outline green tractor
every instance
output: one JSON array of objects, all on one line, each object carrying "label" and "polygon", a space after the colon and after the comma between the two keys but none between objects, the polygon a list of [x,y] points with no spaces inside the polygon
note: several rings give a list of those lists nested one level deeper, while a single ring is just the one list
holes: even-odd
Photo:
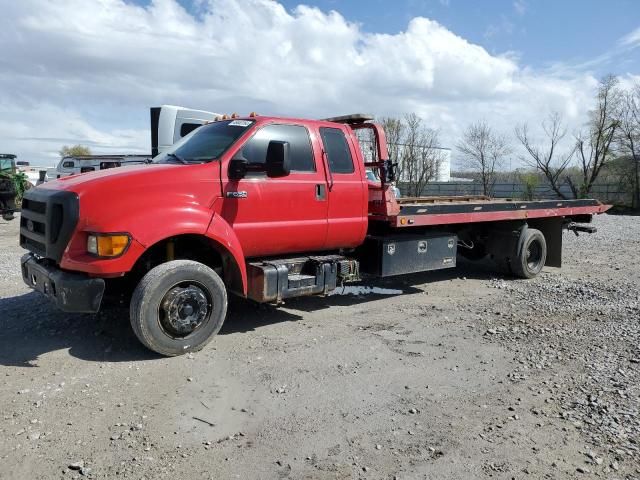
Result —
[{"label": "green tractor", "polygon": [[17,192],[15,181],[16,171],[15,160],[16,156],[11,154],[0,154],[0,213],[3,219],[8,221],[14,218],[14,213],[16,210],[16,205],[15,203]]}]

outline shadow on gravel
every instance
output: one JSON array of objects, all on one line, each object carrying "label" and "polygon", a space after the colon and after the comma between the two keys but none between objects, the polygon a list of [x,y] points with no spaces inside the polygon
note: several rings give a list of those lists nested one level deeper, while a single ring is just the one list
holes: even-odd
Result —
[{"label": "shadow on gravel", "polygon": [[[489,262],[480,262],[474,263],[462,260],[457,268],[428,272],[424,272],[383,279],[371,279],[367,281],[347,285],[343,294],[342,287],[338,287],[334,294],[325,297],[321,296],[314,296],[294,298],[285,301],[284,306],[289,310],[294,310],[304,312],[311,312],[337,306],[351,306],[397,296],[423,293],[425,289],[416,288],[416,285],[422,285],[464,277],[468,279],[487,280],[494,278],[503,278],[502,274],[495,272],[494,266]],[[233,296],[230,301],[227,319],[219,334],[234,333],[252,331],[261,326],[288,321],[296,321],[302,319],[302,315],[293,314],[271,305],[256,304]]]},{"label": "shadow on gravel", "polygon": [[[134,335],[129,323],[129,315],[126,309],[110,309],[95,315],[63,313],[59,311],[38,293],[32,292],[22,295],[0,299],[0,365],[11,366],[37,367],[39,357],[58,350],[68,349],[70,356],[89,361],[102,362],[120,362],[158,359],[162,357],[144,348]],[[486,266],[461,262],[459,268],[404,276],[356,284],[354,289],[344,292],[325,297],[305,297],[288,300],[285,304],[286,310],[269,305],[262,305],[231,296],[228,311],[228,316],[221,331],[221,335],[254,331],[264,326],[301,320],[305,312],[310,312],[336,306],[352,306],[394,296],[421,293],[425,290],[414,286],[464,277],[471,279],[486,280],[500,276]],[[291,311],[301,311],[300,315]]]},{"label": "shadow on gravel", "polygon": [[147,350],[137,341],[130,327],[127,310],[121,309],[108,310],[95,315],[63,313],[58,310],[39,294],[31,292],[23,295],[0,299],[0,365],[11,366],[38,367],[38,357],[62,349],[68,349],[70,355],[85,360],[100,362],[121,362],[162,358]]}]

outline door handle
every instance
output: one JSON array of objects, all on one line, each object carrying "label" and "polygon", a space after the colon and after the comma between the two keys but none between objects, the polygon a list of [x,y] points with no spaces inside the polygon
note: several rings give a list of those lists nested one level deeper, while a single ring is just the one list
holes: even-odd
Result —
[{"label": "door handle", "polygon": [[315,194],[316,200],[321,201],[325,200],[326,198],[326,186],[323,184],[316,184],[315,189]]}]

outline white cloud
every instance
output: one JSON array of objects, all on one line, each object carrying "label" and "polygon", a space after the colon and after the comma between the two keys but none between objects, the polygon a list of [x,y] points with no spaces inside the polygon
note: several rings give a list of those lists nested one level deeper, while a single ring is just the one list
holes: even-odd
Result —
[{"label": "white cloud", "polygon": [[639,27],[624,36],[620,39],[620,44],[624,46],[636,46],[640,45],[640,27]]},{"label": "white cloud", "polygon": [[58,0],[26,0],[6,4],[0,23],[0,144],[2,149],[38,162],[54,158],[56,151],[65,143],[90,143],[96,151],[149,151],[148,107],[166,103],[181,104],[200,109],[318,117],[361,111],[382,115],[395,115],[413,111],[424,117],[428,124],[441,129],[445,141],[452,144],[465,123],[482,117],[508,133],[519,120],[539,121],[551,109],[565,112],[570,122],[579,122],[587,108],[595,80],[588,74],[573,71],[571,75],[531,71],[509,55],[494,55],[458,36],[433,20],[419,17],[412,19],[405,30],[395,35],[367,33],[334,11],[328,13],[302,5],[290,11],[272,0],[199,0],[197,18],[187,12],[174,0],[155,0],[146,8],[120,0]]},{"label": "white cloud", "polygon": [[523,0],[515,0],[513,3],[513,7],[515,11],[519,16],[523,16],[526,12],[527,8],[527,3]]}]

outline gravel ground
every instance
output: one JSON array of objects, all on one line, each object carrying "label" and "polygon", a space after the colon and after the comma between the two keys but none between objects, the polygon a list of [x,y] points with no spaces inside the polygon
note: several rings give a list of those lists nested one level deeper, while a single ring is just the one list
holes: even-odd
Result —
[{"label": "gravel ground", "polygon": [[160,358],[142,349],[131,332],[125,310],[93,315],[69,315],[53,310],[46,301],[23,286],[19,273],[18,221],[0,223],[0,371],[3,381],[0,390],[0,478],[188,478],[397,479],[541,478],[558,479],[591,478],[624,479],[640,478],[640,217],[600,216],[594,236],[565,233],[564,268],[548,269],[532,281],[506,279],[482,265],[463,265],[456,270],[417,275],[327,297],[295,299],[282,308],[256,307],[234,298],[223,332],[203,352],[172,359]]}]

